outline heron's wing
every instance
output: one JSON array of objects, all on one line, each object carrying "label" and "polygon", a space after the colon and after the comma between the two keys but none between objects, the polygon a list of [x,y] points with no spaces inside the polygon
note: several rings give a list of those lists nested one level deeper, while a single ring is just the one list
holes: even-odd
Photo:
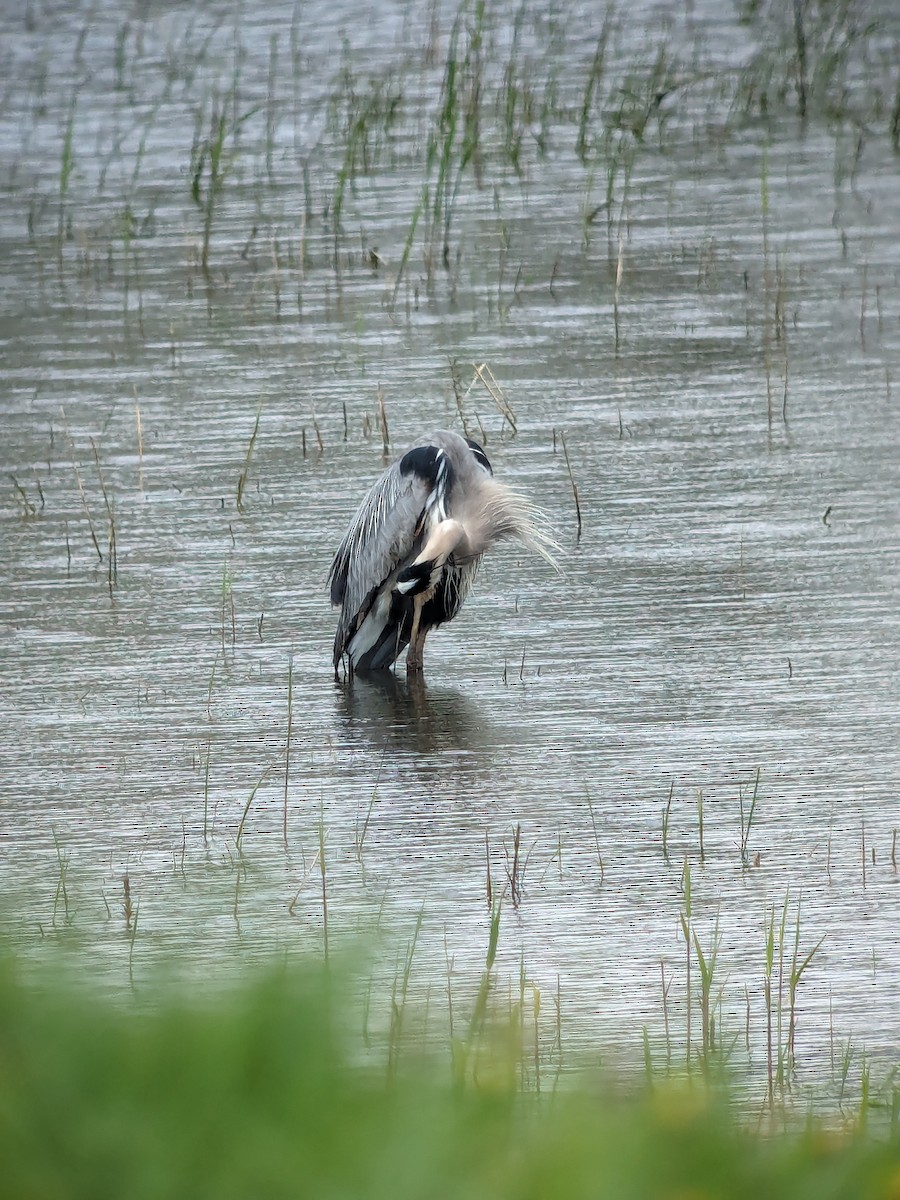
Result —
[{"label": "heron's wing", "polygon": [[416,538],[429,490],[427,482],[414,472],[403,475],[398,463],[394,463],[376,482],[361,503],[337,552],[329,574],[332,603],[342,607],[338,636],[341,641],[365,601],[410,554]]}]

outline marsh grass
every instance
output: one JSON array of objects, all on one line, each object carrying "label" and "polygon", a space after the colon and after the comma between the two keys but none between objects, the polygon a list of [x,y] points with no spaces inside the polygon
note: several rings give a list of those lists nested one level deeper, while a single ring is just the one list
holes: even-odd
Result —
[{"label": "marsh grass", "polygon": [[269,764],[262,772],[253,787],[243,808],[235,836],[235,848],[242,857],[242,843],[246,822],[253,802],[260,787],[275,768],[275,764]]},{"label": "marsh grass", "polygon": [[318,828],[318,859],[320,871],[321,886],[323,955],[326,966],[329,961],[329,940],[328,905],[326,866],[326,839],[323,802],[320,806]]},{"label": "marsh grass", "polygon": [[[286,851],[288,846],[288,805],[293,715],[293,651],[288,656],[286,732],[285,737],[284,764],[284,782],[282,824],[282,833],[283,843]],[[262,617],[260,617],[260,628],[261,630]]]},{"label": "marsh grass", "polygon": [[390,72],[383,79],[376,76],[361,78],[356,74],[345,43],[343,64],[340,72],[337,90],[328,103],[328,122],[337,143],[342,146],[342,158],[337,170],[329,210],[333,240],[333,268],[338,275],[341,271],[343,234],[342,218],[347,194],[354,189],[358,175],[368,175],[376,167],[391,140],[391,131],[398,119],[403,99],[402,89]]},{"label": "marsh grass", "polygon": [[236,616],[233,587],[234,583],[234,576],[230,560],[227,556],[223,562],[220,586],[220,645],[222,653],[225,653],[230,632],[230,643],[233,650],[236,645]]},{"label": "marsh grass", "polygon": [[98,540],[81,473],[77,460],[75,445],[69,430],[68,424],[64,410],[61,410],[61,417],[70,454],[70,459],[74,473],[80,501],[88,524],[91,540],[100,562],[103,562],[103,554]]},{"label": "marsh grass", "polygon": [[800,948],[800,902],[796,906],[793,947],[789,943],[787,935],[790,897],[786,893],[779,917],[774,904],[769,908],[765,937],[765,964],[764,989],[766,1008],[766,1046],[769,1107],[773,1109],[777,1097],[783,1101],[790,1089],[796,1070],[796,1040],[799,986],[824,940],[824,934],[811,950],[802,955]]},{"label": "marsh grass", "polygon": [[126,934],[131,935],[132,930],[135,918],[135,908],[132,898],[130,878],[127,871],[122,878],[123,890],[122,910],[125,923]]},{"label": "marsh grass", "polygon": [[385,458],[389,458],[391,445],[384,391],[380,383],[377,388],[377,398],[378,420],[382,438],[382,452]]},{"label": "marsh grass", "polygon": [[426,208],[425,261],[427,279],[431,285],[438,263],[448,272],[451,266],[451,233],[455,210],[465,171],[471,166],[478,184],[481,179],[481,160],[482,100],[484,89],[484,28],[486,7],[483,0],[476,0],[470,17],[464,5],[460,10],[451,29],[436,119],[428,140],[425,159],[429,202]]},{"label": "marsh grass", "polygon": [[714,997],[713,986],[716,976],[716,963],[721,940],[718,916],[717,916],[709,944],[704,952],[696,927],[691,930],[699,974],[701,1029],[701,1059],[704,1069],[708,1071],[720,1047],[717,1047],[715,1014],[716,1002],[720,997]]},{"label": "marsh grass", "polygon": [[693,930],[692,925],[692,905],[690,861],[685,857],[682,873],[682,885],[683,909],[679,916],[680,923],[686,949],[685,968],[686,992],[686,1019],[685,1058],[686,1068],[689,1072],[691,1065],[692,1011],[692,1001],[693,997],[691,977],[691,968],[692,958],[691,947]]},{"label": "marsh grass", "polygon": [[567,472],[572,492],[576,518],[576,542],[580,541],[582,534],[583,527],[581,506],[578,488],[572,468],[564,432],[559,429],[558,434],[554,428],[554,444],[558,436],[562,449]]},{"label": "marsh grass", "polygon": [[526,860],[523,864],[520,859],[521,839],[521,824],[517,822],[513,834],[513,848],[511,856],[508,848],[504,847],[506,862],[506,871],[510,897],[513,908],[518,908],[522,898]]},{"label": "marsh grass", "polygon": [[588,165],[589,157],[589,135],[595,119],[594,114],[595,100],[599,91],[605,68],[607,48],[610,37],[613,12],[612,8],[608,7],[586,76],[581,95],[581,100],[578,111],[578,120],[575,144],[576,154],[583,165]]},{"label": "marsh grass", "polygon": [[247,447],[241,471],[238,478],[236,493],[236,506],[239,513],[243,514],[244,510],[243,501],[253,455],[259,431],[261,416],[261,406],[258,406],[253,429]]},{"label": "marsh grass", "polygon": [[[263,1193],[275,1199],[299,1194],[406,1198],[429,1194],[439,1179],[441,1196],[519,1200],[536,1195],[609,1198],[673,1195],[764,1196],[776,1200],[809,1195],[826,1200],[890,1200],[900,1164],[896,1134],[883,1139],[867,1131],[868,1109],[854,1123],[831,1129],[811,1117],[791,1128],[760,1131],[719,1085],[653,1078],[644,1088],[593,1075],[548,1090],[537,1070],[542,997],[521,972],[517,999],[506,1017],[492,1012],[490,984],[479,993],[464,1037],[457,1030],[452,1077],[435,1058],[360,1058],[346,973],[279,968],[227,992],[157,992],[138,1006],[87,995],[61,974],[47,974],[38,985],[25,985],[8,959],[0,963],[0,1056],[11,1068],[0,1073],[0,1148],[5,1196],[65,1195],[75,1200],[104,1200],[120,1195],[123,1177],[132,1196],[191,1196],[192,1200]],[[65,1097],[77,1097],[59,1121],[47,1120]],[[396,1006],[402,1015],[402,977]],[[402,1024],[392,1034],[406,1042]],[[490,979],[490,951],[483,980]]]},{"label": "marsh grass", "polygon": [[488,943],[484,967],[471,1011],[465,1035],[451,1038],[451,1058],[453,1079],[458,1084],[464,1084],[469,1078],[474,1054],[485,1033],[490,1011],[490,1002],[494,984],[493,970],[499,941],[502,902],[498,900],[491,909]]},{"label": "marsh grass", "polygon": [[[424,287],[431,293],[444,284],[452,298],[479,251],[470,220],[491,225],[501,249],[485,294],[491,315],[503,323],[514,304],[527,303],[522,286],[534,264],[506,215],[504,196],[511,182],[523,190],[551,153],[575,165],[584,180],[583,231],[587,247],[595,219],[605,214],[617,353],[622,346],[623,265],[628,248],[634,180],[646,162],[656,171],[680,146],[702,151],[745,138],[749,126],[767,133],[787,113],[828,128],[835,141],[853,141],[857,163],[866,144],[881,138],[896,148],[900,126],[900,90],[889,64],[891,31],[849,0],[830,5],[797,0],[789,7],[768,0],[743,6],[740,17],[751,53],[729,68],[710,56],[699,23],[689,16],[651,24],[635,39],[627,13],[610,2],[573,30],[523,2],[504,15],[480,0],[465,0],[447,10],[436,7],[406,51],[379,60],[344,38],[337,68],[320,96],[305,87],[303,24],[295,5],[285,46],[272,34],[250,70],[239,23],[230,28],[223,15],[190,16],[160,60],[145,53],[141,20],[120,21],[107,54],[117,120],[99,137],[97,181],[81,179],[81,78],[58,104],[59,168],[50,191],[29,199],[28,227],[33,236],[46,213],[56,214],[56,248],[61,271],[67,240],[101,241],[92,188],[113,208],[124,262],[124,297],[138,240],[157,236],[162,205],[175,180],[149,177],[148,166],[173,123],[188,129],[186,206],[200,215],[198,263],[205,278],[208,306],[221,302],[220,286],[257,237],[271,249],[276,321],[283,313],[284,243],[299,237],[299,251],[287,256],[296,272],[298,312],[302,312],[306,266],[330,271],[339,294],[346,272],[384,266],[391,312],[407,284],[407,317],[418,307],[417,248]],[[401,168],[406,176],[395,206],[406,235],[356,257],[347,250],[348,231],[378,222],[373,203]],[[249,235],[238,236],[222,214],[233,198],[236,210],[249,200],[257,215]],[[514,239],[520,259],[509,287],[509,251]],[[590,199],[595,180],[606,179],[600,204]],[[312,141],[302,133],[307,124],[325,131]],[[561,283],[558,257],[551,278],[551,292]],[[277,197],[286,186],[294,193],[282,209]],[[88,46],[93,32],[87,22],[78,36]],[[122,188],[116,193],[110,173],[115,165]],[[279,154],[287,136],[293,149]]]},{"label": "marsh grass", "polygon": [[662,837],[662,851],[664,859],[667,864],[670,860],[668,850],[668,838],[669,826],[672,803],[674,795],[675,781],[674,776],[671,781],[668,795],[665,807],[662,811],[661,831]]},{"label": "marsh grass", "polygon": [[[660,971],[661,999],[664,1027],[666,1063],[667,1070],[671,1068],[672,1060],[672,1047],[669,1022],[669,994],[672,982],[671,977],[667,982],[666,978],[664,961],[660,959]],[[649,1054],[649,1049],[647,1045],[648,1036],[645,1036],[645,1059]]]},{"label": "marsh grass", "polygon": [[589,811],[599,876],[599,882],[602,887],[604,881],[605,871],[603,859],[601,851],[599,835],[592,798],[589,790],[585,786],[585,793]]},{"label": "marsh grass", "polygon": [[379,766],[369,799],[364,818],[360,821],[360,807],[358,803],[355,816],[354,839],[354,853],[357,861],[362,867],[364,846],[373,813],[378,796],[378,790],[384,766],[388,748],[386,743],[380,759]]},{"label": "marsh grass", "polygon": [[[741,987],[747,1018],[737,1015],[732,939],[735,921],[716,896],[698,894],[715,862],[715,843],[711,844],[703,873],[686,857],[681,871],[680,959],[660,961],[660,988],[655,1015],[639,1031],[643,1049],[644,1076],[651,1087],[663,1086],[678,1074],[710,1081],[729,1078],[752,1112],[763,1104],[770,1120],[789,1123],[806,1108],[855,1120],[862,1104],[882,1128],[897,1104],[897,1088],[890,1071],[875,1070],[854,1042],[841,1061],[833,1049],[831,1085],[802,1054],[798,1034],[803,986],[816,961],[823,937],[810,946],[802,931],[800,905],[789,896],[765,909],[762,979]],[[519,823],[499,851],[506,871],[502,895],[494,884],[489,834],[484,832],[489,938],[485,966],[476,987],[470,974],[455,973],[445,940],[448,978],[446,1011],[436,1005],[427,949],[414,981],[411,967],[426,917],[426,905],[420,904],[414,935],[396,961],[394,978],[385,995],[383,973],[378,966],[367,982],[366,1044],[374,1049],[383,1035],[391,1076],[398,1077],[419,1054],[441,1053],[441,1029],[435,1034],[433,1006],[449,1026],[453,1075],[474,1083],[512,1070],[524,1091],[557,1088],[578,1060],[562,1069],[562,1010],[566,992],[557,978],[554,1022],[547,1019],[550,984],[527,968],[522,946],[515,948],[519,967],[515,977],[508,969],[510,947],[503,946],[504,965],[497,969],[501,912],[504,907],[516,924],[528,918],[525,880],[529,861],[541,843],[536,837],[526,855]],[[345,895],[330,878],[334,870],[338,879],[353,856],[339,839],[326,854],[326,842],[336,829],[327,822],[324,800],[315,821],[319,848],[285,908],[293,918],[303,889],[318,875],[320,902],[321,953],[327,964],[346,951],[348,929],[344,903],[332,911],[332,890],[340,901]],[[244,804],[231,845],[223,847],[234,885],[229,904],[237,936],[243,938],[245,896],[252,866],[245,853],[248,817],[263,781],[284,766],[281,754],[260,775]],[[152,948],[135,979],[138,907],[127,871],[120,892],[128,949],[128,984],[138,994],[146,994]],[[57,936],[78,937],[80,924],[71,897],[68,856],[57,843],[58,867],[52,929]],[[599,1045],[626,1068],[637,1048],[635,1030],[609,1028],[588,1033],[593,1054]],[[588,797],[592,831],[584,829],[581,848],[568,847],[573,860],[584,863],[595,849],[602,885],[604,868],[592,798]],[[366,815],[358,811],[354,839],[355,861],[362,865],[362,852],[375,792]],[[766,1026],[751,1030],[751,1014],[762,984]],[[209,767],[210,749],[207,743],[203,839],[208,847]],[[553,862],[558,860],[563,881],[561,839],[556,852],[533,888],[539,893]],[[188,833],[182,828],[182,876],[190,879]],[[584,1050],[584,1013],[571,1026]],[[497,1038],[506,1045],[506,1066],[497,1066]],[[285,846],[286,864],[293,852]]]},{"label": "marsh grass", "polygon": [[[259,105],[237,115],[238,89],[236,81],[225,98],[213,98],[208,133],[204,136],[195,131],[189,167],[191,197],[202,215],[202,236],[200,256],[200,265],[203,272],[208,275],[214,222],[224,193],[225,185],[238,153],[238,138],[241,127],[259,112]],[[202,126],[202,115],[198,123],[198,131]]]},{"label": "marsh grass", "polygon": [[749,868],[751,864],[749,850],[749,843],[758,797],[761,769],[757,767],[749,806],[745,815],[744,794],[744,788],[739,783],[739,801],[741,834],[740,847],[740,855],[743,868]]},{"label": "marsh grass", "polygon": [[480,383],[488,394],[502,417],[501,434],[505,423],[509,425],[511,433],[515,435],[518,431],[516,415],[506,394],[487,363],[473,364],[473,378],[466,392],[466,400],[476,383]]},{"label": "marsh grass", "polygon": [[696,794],[697,808],[698,828],[699,850],[701,864],[705,859],[704,826],[704,795],[702,790],[698,789]]},{"label": "marsh grass", "polygon": [[25,489],[13,473],[9,472],[9,477],[12,482],[21,503],[23,516],[28,517],[34,516],[37,510],[34,504],[30,499]]},{"label": "marsh grass", "polygon": [[761,3],[743,5],[743,18],[758,40],[757,49],[746,65],[746,74],[736,90],[735,102],[746,111],[768,115],[780,108],[795,112],[802,122],[826,115],[832,120],[846,120],[861,128],[882,129],[892,137],[894,106],[893,81],[861,69],[872,50],[873,39],[888,33],[880,27],[876,14],[851,0],[841,0],[827,5],[810,0],[794,0],[791,5],[778,4],[776,0],[765,0]]},{"label": "marsh grass", "polygon": [[70,101],[63,138],[61,155],[59,179],[58,216],[58,259],[61,270],[62,266],[64,241],[71,235],[70,217],[67,212],[67,200],[74,164],[74,130],[77,105],[77,90],[73,90]]},{"label": "marsh grass", "polygon": [[208,843],[210,830],[209,825],[209,788],[211,753],[211,739],[209,736],[206,741],[206,751],[204,759],[203,804],[203,837],[204,845]]},{"label": "marsh grass", "polygon": [[118,581],[118,563],[116,522],[114,508],[107,490],[98,448],[92,437],[90,441],[96,466],[98,478],[108,521],[107,562],[107,582],[110,594]]},{"label": "marsh grass", "polygon": [[53,839],[56,856],[58,872],[54,897],[52,921],[53,927],[57,928],[57,915],[62,909],[64,925],[70,925],[75,915],[70,908],[70,900],[68,883],[69,867],[69,853],[63,849],[54,829]]},{"label": "marsh grass", "polygon": [[419,911],[414,929],[406,948],[402,970],[399,977],[395,974],[393,983],[390,1007],[390,1024],[388,1034],[387,1072],[389,1078],[396,1076],[404,1043],[404,1027],[410,979],[416,947],[421,929],[425,910],[423,905]]}]

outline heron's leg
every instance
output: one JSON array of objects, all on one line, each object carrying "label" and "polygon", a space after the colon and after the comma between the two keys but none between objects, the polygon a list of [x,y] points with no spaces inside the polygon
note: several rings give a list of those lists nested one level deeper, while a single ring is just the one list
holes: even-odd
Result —
[{"label": "heron's leg", "polygon": [[406,670],[408,675],[417,675],[421,673],[423,668],[423,657],[424,645],[427,629],[421,628],[422,595],[414,597],[414,608],[412,628],[406,662]]},{"label": "heron's leg", "polygon": [[417,676],[422,674],[423,668],[423,653],[426,634],[426,630],[420,629],[417,634],[415,640],[410,643],[406,661],[406,670],[408,676]]}]

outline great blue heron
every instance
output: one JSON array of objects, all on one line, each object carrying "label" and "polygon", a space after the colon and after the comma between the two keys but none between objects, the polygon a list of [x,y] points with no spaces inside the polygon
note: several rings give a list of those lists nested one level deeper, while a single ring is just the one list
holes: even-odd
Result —
[{"label": "great blue heron", "polygon": [[350,673],[388,669],[408,645],[407,674],[415,675],[422,671],[424,641],[430,629],[455,617],[471,588],[482,554],[497,542],[515,538],[552,563],[553,542],[537,523],[540,514],[530,503],[494,479],[489,459],[478,443],[449,431],[439,431],[421,440],[383,473],[361,503],[336,554],[329,575],[332,603],[341,609],[334,645],[335,678],[342,658],[347,657]]}]

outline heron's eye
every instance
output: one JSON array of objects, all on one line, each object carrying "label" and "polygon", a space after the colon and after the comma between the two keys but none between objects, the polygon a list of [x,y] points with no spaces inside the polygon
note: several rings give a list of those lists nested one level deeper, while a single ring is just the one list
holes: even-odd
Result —
[{"label": "heron's eye", "polygon": [[491,464],[483,448],[477,443],[471,439],[466,438],[466,441],[472,452],[473,456],[479,464],[487,470],[489,474],[493,474]]}]

